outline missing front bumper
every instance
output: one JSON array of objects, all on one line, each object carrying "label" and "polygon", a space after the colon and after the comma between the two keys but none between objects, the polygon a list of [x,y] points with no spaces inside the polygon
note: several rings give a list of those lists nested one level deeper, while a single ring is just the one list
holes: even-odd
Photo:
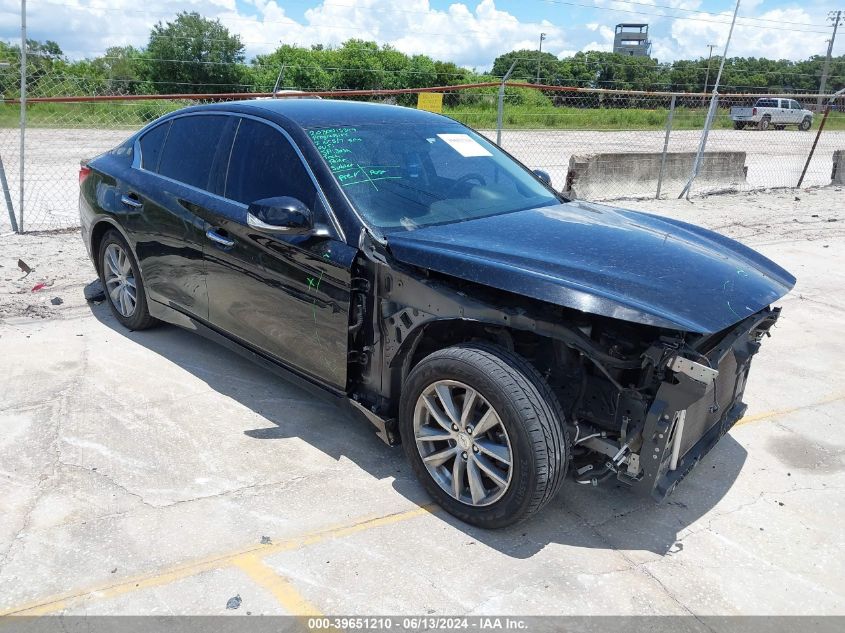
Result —
[{"label": "missing front bumper", "polygon": [[747,408],[742,399],[752,357],[759,349],[761,336],[776,322],[779,310],[764,311],[736,325],[707,356],[712,367],[719,369],[708,379],[691,371],[674,371],[670,378],[662,383],[646,417],[639,454],[639,471],[635,479],[621,472],[620,479],[630,485],[636,493],[653,497],[656,501],[663,501],[744,414]]}]

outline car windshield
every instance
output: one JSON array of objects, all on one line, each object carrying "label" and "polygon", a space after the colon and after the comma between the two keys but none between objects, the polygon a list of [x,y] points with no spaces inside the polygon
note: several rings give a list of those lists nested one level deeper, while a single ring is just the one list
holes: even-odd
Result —
[{"label": "car windshield", "polygon": [[308,133],[333,175],[352,203],[368,222],[386,232],[415,229],[436,224],[443,224],[543,206],[558,204],[560,200],[531,174],[483,137],[462,126],[445,122],[419,125],[371,124],[357,126],[309,129]]}]

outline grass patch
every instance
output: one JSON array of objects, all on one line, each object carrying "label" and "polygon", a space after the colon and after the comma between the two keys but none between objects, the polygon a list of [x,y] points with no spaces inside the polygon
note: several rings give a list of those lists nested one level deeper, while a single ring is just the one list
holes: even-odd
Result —
[{"label": "grass patch", "polygon": [[[34,127],[79,128],[137,128],[167,113],[193,104],[189,101],[163,101],[123,102],[35,103],[27,106],[27,125]],[[18,105],[9,104],[0,108],[0,128],[15,128],[19,126],[20,109]]]},{"label": "grass patch", "polygon": [[[669,108],[646,109],[602,107],[594,108],[556,107],[550,104],[524,103],[506,105],[504,115],[504,128],[509,129],[605,130],[664,130]],[[191,101],[164,101],[122,102],[40,103],[30,104],[27,109],[28,125],[34,127],[78,128],[138,128],[167,113],[195,103]],[[497,116],[495,103],[488,99],[474,104],[466,104],[444,108],[444,113],[471,127],[479,129],[495,129]],[[679,107],[674,111],[673,130],[699,130],[703,127],[707,109]],[[18,105],[8,104],[0,108],[0,128],[18,128],[20,114]],[[832,112],[827,119],[826,130],[845,130],[845,112]],[[726,110],[719,110],[714,129],[731,129],[733,124]],[[813,129],[817,128],[821,117],[815,117]]]},{"label": "grass patch", "polygon": [[[649,109],[592,108],[517,106],[505,106],[503,128],[518,129],[599,130],[665,130],[669,108]],[[481,106],[459,106],[445,108],[444,113],[473,128],[496,129],[497,113],[495,109]],[[673,130],[699,130],[703,128],[707,112],[707,108],[692,108],[680,107],[675,110],[673,121]],[[831,112],[824,128],[834,130],[845,130],[845,112]],[[720,110],[715,120],[714,129],[733,129],[733,123],[726,110]],[[820,122],[820,117],[814,117],[814,130]]]}]

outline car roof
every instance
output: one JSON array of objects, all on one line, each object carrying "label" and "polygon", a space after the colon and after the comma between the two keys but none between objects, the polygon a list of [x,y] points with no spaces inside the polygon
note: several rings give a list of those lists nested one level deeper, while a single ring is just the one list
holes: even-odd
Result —
[{"label": "car roof", "polygon": [[179,111],[223,110],[247,113],[283,123],[291,122],[305,128],[312,128],[372,124],[389,124],[454,123],[449,118],[430,112],[402,106],[354,101],[323,99],[280,99],[248,100],[202,105]]}]

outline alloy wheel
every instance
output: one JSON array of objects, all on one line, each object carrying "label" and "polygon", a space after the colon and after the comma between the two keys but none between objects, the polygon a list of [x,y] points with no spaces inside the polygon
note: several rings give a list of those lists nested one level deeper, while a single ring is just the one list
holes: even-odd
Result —
[{"label": "alloy wheel", "polygon": [[117,311],[124,317],[128,318],[132,316],[136,310],[137,296],[137,287],[130,260],[125,250],[119,244],[111,243],[105,249],[103,261],[104,271],[105,288],[111,302]]},{"label": "alloy wheel", "polygon": [[430,475],[438,485],[454,499],[471,506],[487,506],[499,500],[508,490],[512,476],[512,453],[510,439],[498,413],[482,395],[466,384],[452,380],[442,380],[429,385],[417,399],[414,412],[414,437],[419,454]]}]

